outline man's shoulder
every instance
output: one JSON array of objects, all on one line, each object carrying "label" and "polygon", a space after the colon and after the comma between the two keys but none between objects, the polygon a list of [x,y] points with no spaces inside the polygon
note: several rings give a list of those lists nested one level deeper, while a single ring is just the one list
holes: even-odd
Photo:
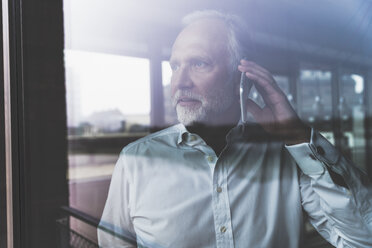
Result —
[{"label": "man's shoulder", "polygon": [[185,130],[186,130],[184,126],[181,124],[177,124],[172,126],[150,134],[135,141],[130,143],[122,149],[121,154],[124,154],[130,151],[136,150],[144,146],[148,147],[149,146],[153,146],[162,143],[167,143],[167,144],[176,146],[179,135]]}]

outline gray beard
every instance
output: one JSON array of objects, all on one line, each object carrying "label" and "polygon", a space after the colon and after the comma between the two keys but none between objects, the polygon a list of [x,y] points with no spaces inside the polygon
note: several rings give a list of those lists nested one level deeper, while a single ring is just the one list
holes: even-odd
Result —
[{"label": "gray beard", "polygon": [[[172,97],[173,106],[176,107],[177,117],[179,122],[185,125],[190,125],[197,122],[208,124],[214,124],[210,122],[218,118],[221,118],[220,115],[226,112],[233,103],[235,98],[235,96],[232,87],[231,89],[232,84],[227,83],[226,87],[220,88],[215,88],[208,93],[204,97],[198,94],[193,93],[189,90],[178,90],[173,98]],[[193,99],[198,100],[202,103],[201,106],[194,107],[184,106],[177,104],[177,102],[180,96],[186,96]]]}]

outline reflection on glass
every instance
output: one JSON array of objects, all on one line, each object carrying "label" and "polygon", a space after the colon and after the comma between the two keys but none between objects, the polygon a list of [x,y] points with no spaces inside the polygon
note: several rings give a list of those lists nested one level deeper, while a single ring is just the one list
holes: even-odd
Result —
[{"label": "reflection on glass", "polygon": [[171,125],[177,123],[177,117],[176,112],[173,106],[172,107],[171,94],[171,88],[170,84],[172,72],[169,63],[169,61],[162,61],[162,83],[163,87],[164,105],[165,121],[166,125]]},{"label": "reflection on glass", "polygon": [[281,75],[275,75],[273,76],[278,85],[285,94],[286,95],[288,100],[291,104],[294,109],[296,109],[296,106],[294,101],[293,92],[290,91],[290,86],[289,79],[287,76]]},{"label": "reflection on glass", "polygon": [[364,130],[364,122],[365,114],[363,102],[364,84],[364,79],[362,76],[355,74],[343,74],[340,78],[340,96],[338,108],[340,119],[340,125],[342,134],[341,141],[341,148],[344,154],[354,161],[359,166],[364,169],[365,167],[365,156],[366,158],[365,149],[366,143]]},{"label": "reflection on glass", "polygon": [[[162,80],[164,100],[165,112],[165,124],[170,125],[177,123],[177,117],[176,112],[174,108],[171,103],[171,89],[170,85],[172,72],[168,61],[162,61]],[[286,95],[289,101],[294,108],[294,101],[293,96],[290,90],[289,80],[287,76],[281,75],[273,75],[274,78],[278,85],[283,91]],[[262,98],[255,87],[253,86],[250,92],[249,97],[261,106],[264,106],[264,102]]]},{"label": "reflection on glass", "polygon": [[283,75],[273,75],[274,78],[276,82],[281,89],[287,96],[291,94],[290,90],[289,81],[288,77]]},{"label": "reflection on glass", "polygon": [[69,134],[74,135],[97,135],[128,132],[146,131],[149,124],[150,102],[149,61],[145,59],[90,52],[71,50],[66,50],[65,53],[68,120]]},{"label": "reflection on glass", "polygon": [[[150,121],[150,94],[149,71],[149,60],[146,59],[74,50],[65,50],[66,84],[69,153],[68,154],[69,168],[68,173],[70,206],[94,217],[100,218],[104,205],[112,173],[120,150],[131,141],[147,134]],[[93,240],[96,240],[96,230],[74,219],[70,220],[70,228]]]},{"label": "reflection on glass", "polygon": [[[321,123],[326,123],[330,121],[332,116],[332,105],[331,78],[331,72],[327,71],[315,70],[301,70],[300,75],[299,84],[300,82],[299,103],[299,112],[303,120],[313,125]],[[324,126],[319,126],[318,129],[323,130],[328,128]]]},{"label": "reflection on glass", "polygon": [[[287,98],[294,108],[294,101],[293,96],[290,91],[290,89],[289,80],[287,76],[281,75],[273,75],[273,77],[276,82],[280,88],[285,94],[287,97]],[[250,92],[249,97],[251,99],[255,101],[259,106],[264,107],[265,105],[264,101],[260,94],[257,90],[255,86],[253,86]]]},{"label": "reflection on glass", "polygon": [[[190,132],[179,133],[168,130],[154,139],[148,137],[143,140],[146,145],[133,144],[121,157],[114,173],[113,190],[109,197],[106,219],[102,219],[103,226],[110,227],[122,237],[130,227],[135,241],[148,238],[153,242],[181,244],[177,239],[187,240],[179,233],[198,238],[190,241],[206,238],[206,243],[214,239],[216,230],[234,237],[234,223],[226,229],[225,217],[222,223],[216,223],[216,229],[203,219],[213,221],[211,207],[219,209],[221,202],[210,203],[209,200],[231,193],[232,202],[246,202],[238,207],[239,203],[223,212],[233,215],[241,227],[235,233],[254,233],[253,238],[260,236],[251,228],[257,217],[267,218],[266,225],[272,232],[272,238],[282,237],[280,231],[285,235],[294,230],[294,235],[280,240],[297,240],[302,229],[302,204],[309,202],[320,203],[318,195],[329,195],[330,191],[338,192],[339,187],[316,189],[325,190],[323,194],[301,195],[297,168],[288,153],[282,153],[282,147],[274,143],[278,129],[271,129],[270,138],[260,127],[256,129],[236,128],[231,135],[231,149],[223,153],[227,132],[232,126],[219,128],[210,120],[217,119],[222,124],[231,124],[221,117],[222,113],[227,114],[227,121],[237,122],[235,111],[239,108],[223,109],[222,99],[227,101],[225,95],[232,96],[229,85],[225,88],[208,85],[203,93],[212,92],[213,97],[199,99],[212,102],[214,112],[209,112],[211,118],[199,118],[204,112],[197,112],[191,106],[203,106],[200,101],[185,94],[178,101],[179,107],[191,110],[178,113],[190,118],[183,122],[205,120],[206,126],[190,126]],[[67,50],[66,58],[69,146],[69,160],[70,206],[100,219],[114,165],[123,146],[146,134],[149,123],[150,102],[149,65],[148,60],[106,54]],[[295,106],[305,121],[311,124],[329,124],[334,112],[339,111],[342,130],[344,134],[344,151],[360,156],[356,147],[362,122],[356,122],[363,110],[356,112],[357,101],[347,94],[352,88],[358,96],[363,92],[363,83],[358,75],[348,75],[344,81],[353,82],[340,87],[338,106],[332,99],[331,72],[319,70],[301,70],[299,84],[299,104]],[[140,56],[150,56],[157,84],[159,49],[171,45],[152,39],[167,34],[154,31],[155,37],[148,29],[135,28],[136,32],[145,31],[145,47],[149,45],[149,52],[144,48]],[[168,126],[177,122],[171,99],[170,81],[171,73],[168,61],[162,61],[165,119]],[[274,75],[275,80],[294,106],[294,99],[288,77],[284,75]],[[339,207],[336,194],[323,199],[325,204],[310,206],[310,214],[319,212],[320,207],[333,204]],[[339,135],[335,139],[331,125],[317,127],[333,143],[339,143]],[[72,228],[86,234],[91,239],[96,239],[95,233],[76,222],[72,222]],[[218,76],[209,82],[210,77],[201,81],[225,86],[226,78]],[[264,102],[257,90],[253,89],[250,97],[263,107]],[[192,60],[194,69],[201,69],[208,64],[198,58]],[[211,191],[210,167],[220,181]],[[151,16],[145,13],[153,13],[153,9],[140,8],[143,15],[150,18],[142,24],[154,23]],[[263,139],[275,138],[272,147],[258,139],[257,144],[252,144],[256,135]],[[119,44],[132,35],[120,30],[121,37],[111,44]],[[282,218],[296,224],[283,229],[279,219]],[[294,209],[295,215],[280,215],[282,209]],[[308,153],[298,159],[302,163],[314,159]],[[223,160],[228,161],[227,175],[222,163],[215,162]],[[170,19],[165,19],[158,25],[165,29],[170,28],[164,25]],[[215,55],[222,55],[220,50],[206,50]],[[119,23],[135,24],[136,19],[124,22],[121,18]],[[267,236],[267,230],[261,228],[259,235]],[[137,54],[136,49],[128,49],[130,54]],[[251,172],[259,172],[249,181]],[[325,223],[314,218],[313,224]],[[188,48],[178,53],[187,55]],[[290,75],[297,75],[298,71],[289,71]],[[243,140],[250,135],[253,140]],[[244,194],[250,189],[254,194]],[[264,120],[261,124],[273,124]],[[192,37],[203,37],[203,33]],[[253,208],[244,211],[245,206]],[[225,70],[220,75],[228,75]],[[340,240],[333,236],[330,240]],[[317,147],[319,156],[322,150]],[[297,131],[290,127],[290,132]],[[165,10],[168,14],[174,11]],[[289,49],[292,43],[288,40]],[[311,190],[312,185],[306,184]],[[265,239],[257,238],[258,242]],[[152,46],[153,41],[158,44]],[[157,88],[152,91],[158,93]],[[223,56],[210,56],[214,58]]]}]

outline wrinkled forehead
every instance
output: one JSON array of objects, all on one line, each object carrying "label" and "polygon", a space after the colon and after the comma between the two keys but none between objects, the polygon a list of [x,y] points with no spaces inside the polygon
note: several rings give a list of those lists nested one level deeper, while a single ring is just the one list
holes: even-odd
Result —
[{"label": "wrinkled forehead", "polygon": [[217,54],[227,52],[228,36],[228,30],[225,24],[222,20],[216,19],[209,19],[205,18],[194,22],[185,27],[180,33],[177,37],[172,48],[172,56],[176,53],[182,51],[183,53],[189,50],[199,50],[202,52]]}]

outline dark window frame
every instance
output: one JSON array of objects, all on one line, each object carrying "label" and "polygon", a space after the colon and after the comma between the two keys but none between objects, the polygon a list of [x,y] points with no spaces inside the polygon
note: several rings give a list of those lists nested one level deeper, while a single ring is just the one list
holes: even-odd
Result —
[{"label": "dark window frame", "polygon": [[[0,109],[0,220],[7,220],[7,203],[6,198],[7,194],[6,185],[6,175],[5,152],[5,131],[4,104],[4,82],[5,84],[4,77],[4,68],[3,59],[1,59],[0,64],[1,83],[0,90],[0,102],[1,102],[0,106],[2,106]],[[7,221],[0,221],[0,247],[7,247]],[[0,33],[3,34],[3,6],[1,6],[0,17]],[[1,44],[0,51],[0,58],[3,58],[4,54],[3,53],[3,44]]]},{"label": "dark window frame", "polygon": [[56,240],[55,221],[59,213],[59,207],[68,203],[68,195],[66,179],[67,157],[66,125],[64,93],[63,38],[63,16],[62,1],[44,1],[40,0],[30,1],[15,0],[9,1],[9,53],[10,57],[11,107],[12,168],[13,216],[13,247],[56,247]]}]

